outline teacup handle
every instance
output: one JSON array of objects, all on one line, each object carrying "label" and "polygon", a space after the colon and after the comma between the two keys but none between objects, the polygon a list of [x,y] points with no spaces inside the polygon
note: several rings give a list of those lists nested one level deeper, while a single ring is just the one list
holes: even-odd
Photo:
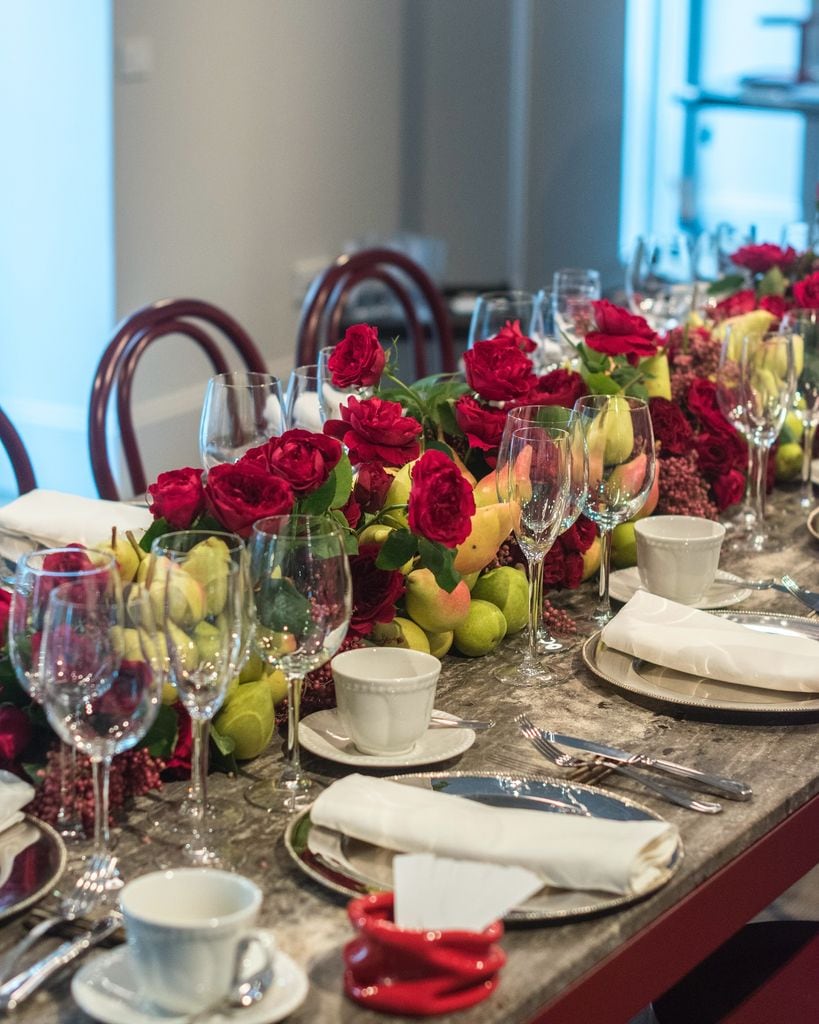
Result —
[{"label": "teacup handle", "polygon": [[[250,981],[253,977],[265,975],[269,975],[268,984],[272,981],[274,969],[273,965],[276,946],[275,941],[268,931],[261,929],[252,929],[242,937],[237,947],[231,989],[236,990],[244,982]],[[250,950],[255,944],[261,947],[265,959],[256,968],[246,973],[243,970],[245,960]]]}]

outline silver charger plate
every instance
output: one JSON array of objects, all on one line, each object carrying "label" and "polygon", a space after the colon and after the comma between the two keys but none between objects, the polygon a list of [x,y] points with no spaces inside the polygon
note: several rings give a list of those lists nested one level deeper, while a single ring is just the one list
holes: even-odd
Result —
[{"label": "silver charger plate", "polygon": [[[596,675],[639,702],[670,707],[711,718],[740,717],[746,720],[780,721],[786,717],[819,717],[819,693],[781,691],[741,685],[703,677],[647,662],[608,647],[601,642],[599,630],[584,643],[582,654],[586,665]],[[767,613],[737,612],[719,612],[719,616],[762,632],[790,636],[799,636],[819,640],[819,619]]]},{"label": "silver charger plate", "polygon": [[[493,773],[440,772],[392,776],[393,781],[412,785],[431,786],[435,791],[475,800],[489,805],[554,813],[578,814],[616,820],[664,820],[660,815],[629,799],[592,786],[546,777],[535,778]],[[285,848],[300,870],[326,888],[350,897],[391,889],[393,851],[325,829],[316,829],[311,820],[309,808],[290,822],[285,835]],[[621,895],[589,890],[568,890],[546,887],[506,915],[507,922],[546,922],[580,918],[616,910],[643,899],[667,883],[683,860],[683,849],[680,841],[671,861],[649,889],[638,895]],[[332,853],[318,853],[309,846],[313,830],[329,838],[334,848]]]},{"label": "silver charger plate", "polygon": [[64,872],[67,858],[65,846],[60,836],[52,827],[36,818],[27,815],[24,819],[0,834],[0,921],[34,904],[52,890]]},{"label": "silver charger plate", "polygon": [[819,508],[815,508],[809,515],[807,521],[807,527],[808,531],[815,540],[819,540]]}]

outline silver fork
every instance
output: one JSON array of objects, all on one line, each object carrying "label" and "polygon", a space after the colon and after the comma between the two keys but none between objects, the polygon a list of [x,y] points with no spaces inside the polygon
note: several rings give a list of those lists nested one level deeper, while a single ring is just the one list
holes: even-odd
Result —
[{"label": "silver fork", "polygon": [[670,802],[688,809],[713,814],[721,811],[723,807],[719,803],[694,797],[681,789],[659,782],[654,778],[628,766],[609,760],[604,757],[580,758],[566,753],[547,739],[525,714],[516,717],[515,721],[521,732],[539,752],[559,767],[574,768],[584,765],[602,765],[611,770],[632,779],[636,782]]},{"label": "silver fork", "polygon": [[116,872],[117,858],[109,854],[102,855],[94,854],[90,860],[86,869],[59,903],[57,913],[38,922],[0,961],[0,983],[6,980],[21,957],[44,936],[55,927],[63,923],[70,922],[85,915],[101,901],[111,880]]},{"label": "silver fork", "polygon": [[814,612],[819,612],[819,593],[809,591],[799,585],[788,575],[784,575],[780,578],[782,583],[789,593]]}]

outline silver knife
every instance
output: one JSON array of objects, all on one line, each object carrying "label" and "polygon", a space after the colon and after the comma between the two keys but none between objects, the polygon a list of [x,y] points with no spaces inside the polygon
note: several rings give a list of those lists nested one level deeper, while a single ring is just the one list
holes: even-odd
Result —
[{"label": "silver knife", "polygon": [[740,781],[723,777],[694,768],[681,765],[674,762],[641,754],[636,754],[614,747],[593,741],[563,734],[542,728],[543,735],[549,740],[561,745],[598,754],[617,762],[630,765],[637,765],[657,770],[676,778],[689,780],[702,788],[736,800],[748,800],[752,795],[752,790],[750,786]]},{"label": "silver knife", "polygon": [[0,987],[0,1012],[12,1011],[46,982],[60,971],[111,935],[122,926],[122,916],[118,913],[113,913],[98,920],[89,931],[78,937],[62,944],[49,954],[15,976]]}]

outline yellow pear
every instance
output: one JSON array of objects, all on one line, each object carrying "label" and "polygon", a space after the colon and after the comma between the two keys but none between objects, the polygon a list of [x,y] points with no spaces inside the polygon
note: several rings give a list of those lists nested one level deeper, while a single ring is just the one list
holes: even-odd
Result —
[{"label": "yellow pear", "polygon": [[448,653],[452,645],[454,638],[454,631],[451,630],[437,633],[428,632],[426,635],[429,645],[429,652],[436,657],[441,658]]},{"label": "yellow pear", "polygon": [[148,589],[158,623],[164,621],[166,614],[174,622],[185,627],[192,626],[204,617],[206,608],[205,601],[205,592],[201,584],[180,567],[166,557],[158,557],[151,560],[152,569],[147,577],[151,579]]},{"label": "yellow pear", "polygon": [[650,357],[642,359],[639,364],[638,368],[645,376],[644,385],[649,397],[660,397],[671,401],[671,394],[670,375],[667,355],[663,352]]},{"label": "yellow pear", "polygon": [[405,617],[396,616],[390,623],[376,623],[369,637],[372,642],[378,646],[410,648],[428,653],[430,649],[429,641],[425,632],[418,624]]},{"label": "yellow pear", "polygon": [[135,579],[140,563],[140,558],[138,552],[138,547],[129,536],[120,535],[116,527],[112,527],[110,544],[99,545],[99,550],[112,554],[116,562],[118,573],[123,584],[131,583]]},{"label": "yellow pear", "polygon": [[601,539],[597,535],[590,546],[583,554],[583,567],[581,580],[585,581],[589,579],[598,572],[600,566],[602,550]]},{"label": "yellow pear", "polygon": [[468,614],[470,599],[470,593],[466,584],[462,579],[451,592],[447,592],[436,583],[433,573],[428,568],[413,570],[407,577],[406,584],[405,605],[408,616],[424,630],[435,633],[454,629]]},{"label": "yellow pear", "polygon": [[716,326],[713,331],[713,336],[722,342],[730,330],[728,352],[729,358],[733,360],[740,359],[742,339],[747,336],[760,337],[769,330],[771,325],[776,318],[772,313],[763,309],[757,309],[750,312],[725,319]]},{"label": "yellow pear", "polygon": [[628,402],[624,395],[612,395],[607,403],[597,414],[588,427],[587,434],[590,467],[589,478],[590,487],[592,482],[592,465],[598,461],[602,450],[602,460],[605,465],[618,464],[628,459],[631,454],[634,444],[633,430]]},{"label": "yellow pear", "polygon": [[224,540],[212,536],[194,546],[185,561],[184,566],[185,571],[200,584],[204,591],[206,615],[218,615],[224,607],[227,597],[227,584],[228,568],[231,563],[231,554]]},{"label": "yellow pear", "polygon": [[408,503],[411,486],[411,474],[415,461],[406,464],[396,471],[384,501],[384,509],[394,505],[401,506],[387,513],[382,517],[384,522],[390,525],[400,527],[407,526],[407,518],[406,507]]},{"label": "yellow pear", "polygon": [[471,519],[472,526],[470,533],[466,539],[458,548],[454,561],[454,567],[463,576],[479,571],[492,561],[500,545],[512,530],[513,516],[517,507],[513,502],[496,503],[476,509]]}]

